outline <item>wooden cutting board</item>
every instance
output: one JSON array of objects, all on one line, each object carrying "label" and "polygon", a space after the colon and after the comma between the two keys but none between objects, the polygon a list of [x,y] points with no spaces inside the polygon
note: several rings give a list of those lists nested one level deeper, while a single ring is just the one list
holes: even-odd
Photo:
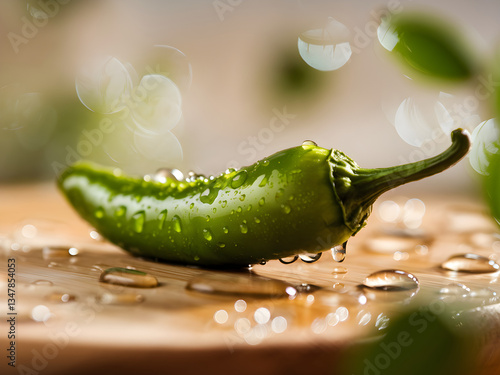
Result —
[{"label": "wooden cutting board", "polygon": [[[485,330],[481,337],[481,368],[478,373],[495,374],[500,372],[499,306],[495,292],[500,295],[499,272],[467,273],[444,271],[439,265],[453,255],[470,252],[496,261],[500,254],[500,240],[496,226],[481,203],[464,196],[411,196],[385,195],[375,206],[367,227],[349,241],[346,260],[342,263],[335,262],[328,250],[316,263],[295,262],[289,265],[274,261],[245,270],[229,272],[158,263],[135,257],[104,241],[73,212],[52,184],[0,186],[0,278],[2,315],[0,346],[3,353],[10,351],[8,312],[15,313],[15,369],[8,365],[9,359],[2,355],[1,374],[167,373],[172,374],[266,374],[341,373],[339,366],[346,351],[354,345],[375,340],[383,335],[388,324],[399,311],[410,303],[423,304],[435,299],[453,302],[457,297],[442,290],[451,284],[465,284],[467,309],[474,311]],[[413,291],[379,293],[359,286],[371,273],[386,269],[404,270],[419,278],[419,288]],[[111,267],[133,268],[154,276],[160,285],[153,288],[138,288],[99,282],[101,273]],[[15,263],[15,309],[8,310],[8,264]],[[203,290],[188,290],[194,279]],[[290,285],[297,291],[290,294],[285,289]],[[210,288],[222,288],[222,292],[208,292]],[[256,275],[273,280],[255,280]],[[475,291],[482,291],[481,297],[473,297]],[[270,293],[266,285],[274,287]]]}]

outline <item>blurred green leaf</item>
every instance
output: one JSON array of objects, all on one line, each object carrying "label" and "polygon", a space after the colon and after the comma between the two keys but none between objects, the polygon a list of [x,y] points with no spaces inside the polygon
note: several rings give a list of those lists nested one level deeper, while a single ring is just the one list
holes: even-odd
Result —
[{"label": "blurred green leaf", "polygon": [[4,104],[2,110],[9,115],[6,122],[4,116],[0,120],[0,183],[54,179],[56,175],[52,163],[65,163],[69,147],[74,148],[79,135],[86,125],[97,123],[96,115],[82,106],[75,94],[40,95],[41,99],[28,93],[18,94],[9,87],[5,94],[9,94],[13,97],[6,103],[13,103],[10,112]]},{"label": "blurred green leaf", "polygon": [[494,92],[494,112],[497,119],[500,119],[500,48],[497,48],[496,55],[494,60],[493,73],[493,78],[494,86],[493,84]]},{"label": "blurred green leaf", "polygon": [[481,155],[486,168],[483,174],[483,188],[485,197],[490,209],[490,213],[500,226],[500,137],[499,139],[500,129],[499,123],[500,115],[500,48],[497,48],[490,70],[492,81],[493,97],[490,103],[492,106],[492,111],[496,117],[490,124],[491,129],[487,135],[490,144],[482,144],[482,129],[478,127],[473,134],[474,143],[471,152],[474,152],[474,147],[483,149]]},{"label": "blurred green leaf", "polygon": [[433,375],[452,374],[457,375],[470,373],[476,356],[476,350],[470,337],[457,329],[449,313],[444,311],[444,307],[440,305],[435,307],[431,304],[405,313],[391,323],[386,331],[386,335],[380,340],[363,345],[354,346],[347,357],[345,369],[341,373],[361,375]]},{"label": "blurred green leaf", "polygon": [[280,107],[287,106],[289,109],[293,107],[294,111],[309,110],[313,109],[317,103],[321,102],[322,96],[329,87],[337,72],[325,72],[314,69],[305,62],[298,53],[296,43],[287,45],[276,46],[274,54],[271,59],[262,66],[259,83],[261,87],[260,94],[260,99],[266,108],[270,106]]},{"label": "blurred green leaf", "polygon": [[379,40],[383,46],[402,61],[406,66],[427,76],[450,80],[464,80],[470,78],[474,72],[472,61],[470,57],[470,52],[463,42],[459,31],[452,25],[428,15],[418,14],[401,14],[382,21],[378,31]]},{"label": "blurred green leaf", "polygon": [[500,156],[499,152],[489,156],[488,174],[484,178],[484,188],[487,201],[489,205],[491,214],[500,225]]},{"label": "blurred green leaf", "polygon": [[293,53],[285,53],[279,57],[274,68],[273,75],[275,78],[274,84],[278,95],[296,96],[304,98],[315,93],[322,85],[324,81],[321,78],[324,73],[312,68],[303,61],[294,50]]}]

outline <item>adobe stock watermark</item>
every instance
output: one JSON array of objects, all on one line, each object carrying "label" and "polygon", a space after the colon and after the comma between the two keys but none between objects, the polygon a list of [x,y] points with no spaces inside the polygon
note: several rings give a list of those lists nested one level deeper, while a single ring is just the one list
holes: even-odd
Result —
[{"label": "adobe stock watermark", "polygon": [[[21,363],[16,366],[18,375],[40,375],[49,365],[51,360],[56,359],[69,344],[71,339],[79,336],[82,332],[82,326],[88,325],[96,318],[96,314],[103,310],[104,306],[95,303],[78,303],[74,310],[74,315],[75,319],[65,323],[63,327],[54,328],[50,318],[42,322],[49,330],[47,337],[47,342],[39,349],[31,349],[31,358],[29,362]],[[79,318],[81,321],[77,323],[76,318]]]},{"label": "adobe stock watermark", "polygon": [[150,80],[143,80],[141,85],[135,88],[131,91],[130,95],[124,95],[113,104],[115,114],[113,118],[105,117],[101,119],[97,127],[89,130],[84,129],[81,133],[81,137],[74,148],[67,144],[65,148],[66,154],[63,162],[59,161],[54,161],[50,164],[56,176],[57,176],[64,170],[79,160],[88,157],[92,153],[94,149],[100,147],[106,139],[106,136],[112,134],[119,126],[123,126],[123,122],[131,116],[131,112],[142,102],[146,100],[149,92],[153,92],[158,86],[160,82],[152,76]]},{"label": "adobe stock watermark", "polygon": [[[238,144],[237,149],[238,154],[244,156],[246,162],[252,162],[256,159],[259,152],[264,150],[275,138],[277,134],[283,132],[286,128],[297,115],[288,112],[285,105],[282,110],[275,108],[272,109],[273,116],[271,118],[267,127],[261,128],[256,135],[249,136],[244,140]],[[241,164],[237,160],[232,160],[227,164],[227,168],[240,168]]]},{"label": "adobe stock watermark", "polygon": [[412,331],[403,330],[399,332],[394,340],[390,342],[386,342],[382,341],[379,345],[380,350],[378,354],[371,360],[365,358],[363,362],[364,366],[363,375],[383,375],[384,371],[388,369],[394,361],[398,359],[404,351],[411,347],[415,340],[415,335],[421,334],[429,329],[429,325],[435,321],[438,317],[447,311],[446,304],[441,300],[437,300],[426,306],[421,307],[410,315],[408,319],[408,326]]},{"label": "adobe stock watermark", "polygon": [[32,17],[30,21],[26,16],[21,17],[21,21],[22,25],[19,33],[13,32],[12,31],[7,34],[7,37],[15,53],[19,53],[21,45],[25,45],[35,38],[38,34],[40,29],[44,27],[49,23],[49,19],[55,17],[60,11],[61,6],[67,4],[72,0],[38,0],[36,3],[32,2],[39,8],[39,12],[44,13],[44,17]]},{"label": "adobe stock watermark", "polygon": [[378,37],[379,20],[403,12],[403,6],[399,0],[389,0],[386,4],[386,9],[372,10],[369,13],[372,19],[365,23],[363,28],[356,26],[353,28],[354,34],[353,41],[351,44],[351,49],[352,53],[358,54],[370,45],[372,41]]},{"label": "adobe stock watermark", "polygon": [[212,4],[217,15],[220,21],[223,22],[225,19],[225,14],[229,12],[230,13],[232,13],[237,7],[243,3],[243,0],[213,0]]},{"label": "adobe stock watermark", "polygon": [[52,161],[51,166],[56,176],[57,176],[64,170],[81,159],[89,156],[93,152],[94,148],[101,146],[104,140],[106,135],[113,133],[117,127],[115,123],[110,118],[103,118],[99,123],[98,127],[90,130],[82,130],[82,138],[79,140],[74,148],[69,145],[65,146],[66,155],[64,159],[64,163],[57,161]]}]

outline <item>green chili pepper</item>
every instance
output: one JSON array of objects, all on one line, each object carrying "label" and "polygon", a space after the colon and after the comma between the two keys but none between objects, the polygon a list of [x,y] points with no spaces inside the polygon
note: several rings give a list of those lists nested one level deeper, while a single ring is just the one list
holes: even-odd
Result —
[{"label": "green chili pepper", "polygon": [[78,213],[101,233],[107,239],[135,255],[150,257],[170,262],[208,266],[244,266],[272,259],[278,259],[301,253],[318,253],[330,247],[344,243],[364,226],[372,205],[379,195],[399,185],[440,172],[454,164],[466,154],[470,143],[467,133],[459,129],[452,132],[452,145],[441,154],[425,160],[396,167],[377,169],[364,169],[340,151],[321,148],[310,142],[277,153],[239,170],[230,170],[215,178],[192,178],[181,181],[170,178],[163,182],[123,176],[119,173],[85,162],[79,162],[63,172],[58,181],[60,188]]}]

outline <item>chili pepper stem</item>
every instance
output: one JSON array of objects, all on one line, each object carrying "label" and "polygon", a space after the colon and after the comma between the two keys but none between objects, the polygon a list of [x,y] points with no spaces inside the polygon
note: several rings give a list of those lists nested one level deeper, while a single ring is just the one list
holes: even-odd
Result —
[{"label": "chili pepper stem", "polygon": [[344,204],[344,208],[347,217],[352,220],[361,212],[371,206],[380,195],[387,191],[406,183],[418,180],[438,173],[450,167],[461,159],[468,152],[470,145],[470,140],[468,132],[462,129],[456,129],[451,133],[452,145],[442,153],[430,158],[417,162],[386,168],[368,169],[352,166],[348,174],[345,168],[336,170],[332,170],[333,176],[333,180],[336,184],[340,183],[347,178],[349,181],[349,186],[337,187],[337,193],[340,199]]},{"label": "chili pepper stem", "polygon": [[455,164],[468,152],[470,145],[470,139],[467,131],[460,129],[456,129],[451,133],[452,141],[452,145],[442,153],[433,157],[420,161],[393,167],[376,169],[359,169],[357,178],[353,179],[352,183],[355,188],[355,193],[359,195],[362,202],[366,204],[371,204],[382,194],[387,191],[406,183],[422,179],[429,176],[439,173]]}]

